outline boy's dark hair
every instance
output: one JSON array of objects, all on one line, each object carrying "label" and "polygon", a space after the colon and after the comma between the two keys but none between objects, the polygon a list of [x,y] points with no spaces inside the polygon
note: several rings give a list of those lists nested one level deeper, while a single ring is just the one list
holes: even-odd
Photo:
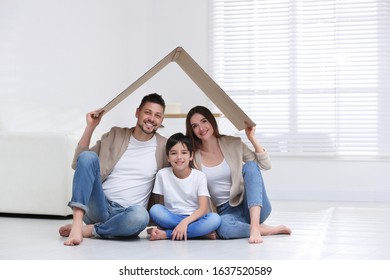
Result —
[{"label": "boy's dark hair", "polygon": [[[192,155],[194,151],[190,138],[179,132],[172,135],[168,138],[166,145],[166,153],[167,157],[169,154],[169,152],[172,148],[174,146],[178,143],[182,143],[181,144],[186,146],[191,156]],[[194,168],[194,165],[192,159],[189,164],[190,168]]]},{"label": "boy's dark hair", "polygon": [[152,94],[145,95],[141,101],[141,102],[138,108],[140,108],[141,109],[145,104],[147,102],[155,103],[160,105],[163,107],[163,111],[165,111],[165,106],[166,108],[165,102],[161,95],[160,95],[156,93],[150,93]]}]

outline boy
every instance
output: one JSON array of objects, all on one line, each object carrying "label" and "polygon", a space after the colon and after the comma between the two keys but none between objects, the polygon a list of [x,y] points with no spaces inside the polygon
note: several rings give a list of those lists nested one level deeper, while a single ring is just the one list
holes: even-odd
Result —
[{"label": "boy", "polygon": [[151,241],[164,239],[181,240],[187,240],[187,238],[205,237],[211,239],[216,239],[216,235],[215,231],[219,226],[221,222],[220,216],[215,213],[208,213],[209,199],[206,176],[201,171],[194,169],[192,163],[193,155],[193,151],[191,143],[189,139],[180,132],[171,136],[168,140],[166,146],[166,152],[168,160],[171,166],[162,169],[157,173],[153,193],[160,195],[160,204],[154,204],[150,210],[151,219],[160,227],[149,230]]}]

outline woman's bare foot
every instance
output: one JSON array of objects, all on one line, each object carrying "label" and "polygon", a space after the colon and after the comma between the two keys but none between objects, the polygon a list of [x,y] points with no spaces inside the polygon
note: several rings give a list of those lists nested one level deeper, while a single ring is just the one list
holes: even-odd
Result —
[{"label": "woman's bare foot", "polygon": [[254,244],[262,243],[263,241],[260,231],[260,225],[256,225],[252,226],[251,224],[250,228],[250,232],[249,243]]},{"label": "woman's bare foot", "polygon": [[216,232],[214,231],[212,232],[211,232],[203,236],[204,239],[207,239],[216,240],[217,238],[218,237]]},{"label": "woman's bare foot", "polygon": [[165,231],[157,228],[151,228],[150,235],[150,239],[151,241],[158,240],[162,240],[167,239],[167,236]]},{"label": "woman's bare foot", "polygon": [[275,226],[271,226],[264,224],[260,224],[260,231],[261,235],[265,236],[266,235],[286,234],[291,234],[292,232],[290,228],[284,225]]}]

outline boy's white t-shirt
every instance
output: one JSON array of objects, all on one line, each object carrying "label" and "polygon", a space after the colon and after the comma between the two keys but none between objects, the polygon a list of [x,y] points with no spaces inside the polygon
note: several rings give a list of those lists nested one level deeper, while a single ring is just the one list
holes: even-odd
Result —
[{"label": "boy's white t-shirt", "polygon": [[160,169],[157,174],[153,191],[155,193],[164,196],[164,206],[170,211],[175,214],[186,215],[190,215],[199,208],[198,197],[203,196],[210,197],[207,186],[207,179],[204,173],[196,169],[192,169],[190,174],[187,178],[181,179],[175,176],[172,167],[165,167],[167,168]]},{"label": "boy's white t-shirt", "polygon": [[105,181],[103,183],[103,190],[108,199],[117,203],[126,208],[131,205],[139,205],[147,207],[150,194],[152,190],[157,169],[156,155],[157,142],[156,135],[147,141],[139,141],[134,137],[130,137],[129,143],[127,149]]}]

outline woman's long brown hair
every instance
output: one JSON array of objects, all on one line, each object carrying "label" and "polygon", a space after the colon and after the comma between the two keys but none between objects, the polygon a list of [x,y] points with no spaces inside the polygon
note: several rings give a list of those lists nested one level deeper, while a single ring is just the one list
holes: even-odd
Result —
[{"label": "woman's long brown hair", "polygon": [[203,106],[196,106],[189,110],[189,111],[186,117],[186,136],[187,136],[191,139],[195,151],[199,149],[200,149],[201,145],[202,144],[200,139],[194,134],[193,129],[191,123],[191,119],[193,115],[197,113],[203,116],[209,121],[213,128],[215,137],[219,138],[221,135],[219,132],[218,125],[216,120],[214,116],[209,109]]}]

